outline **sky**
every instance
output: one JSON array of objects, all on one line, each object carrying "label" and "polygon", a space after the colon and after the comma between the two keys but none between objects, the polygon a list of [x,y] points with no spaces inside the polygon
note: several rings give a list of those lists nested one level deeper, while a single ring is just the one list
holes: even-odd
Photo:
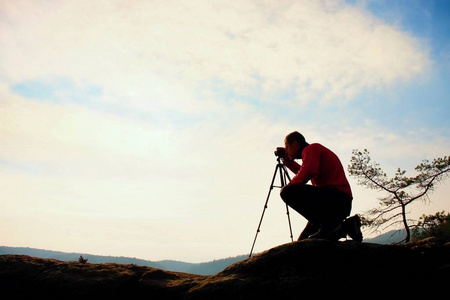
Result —
[{"label": "sky", "polygon": [[[140,1],[128,0],[104,1],[0,0],[0,245],[105,255],[126,256],[152,260],[170,259],[191,262],[202,262],[249,253],[276,166],[275,147],[283,145],[284,137],[292,131],[300,131],[310,143],[320,143],[334,151],[347,170],[353,149],[368,149],[372,158],[391,177],[399,167],[414,177],[414,167],[424,160],[450,155],[450,85],[450,2],[444,0],[288,1],[282,0]],[[277,188],[273,188],[253,253],[259,252],[290,241],[286,211]],[[438,186],[427,203],[419,202],[409,207],[409,216],[414,218],[444,210],[449,211],[450,182]],[[354,194],[352,215],[375,207],[384,194],[359,186],[355,178],[348,177]],[[291,210],[291,220],[295,239],[306,224],[305,219]]]}]

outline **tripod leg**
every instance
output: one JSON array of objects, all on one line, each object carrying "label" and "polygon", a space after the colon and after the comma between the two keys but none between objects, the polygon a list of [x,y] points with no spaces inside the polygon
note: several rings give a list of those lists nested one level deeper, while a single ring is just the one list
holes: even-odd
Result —
[{"label": "tripod leg", "polygon": [[282,167],[284,172],[284,174],[287,178],[290,182],[291,180],[291,179],[288,173],[286,166],[283,165]]},{"label": "tripod leg", "polygon": [[260,231],[260,229],[265,212],[268,206],[268,202],[270,197],[271,192],[274,186],[274,183],[279,166],[277,165],[275,169],[274,173],[270,187],[268,194],[266,199],[261,217],[259,223],[254,240],[252,246],[249,256],[250,257],[251,257],[256,241],[258,234]]}]

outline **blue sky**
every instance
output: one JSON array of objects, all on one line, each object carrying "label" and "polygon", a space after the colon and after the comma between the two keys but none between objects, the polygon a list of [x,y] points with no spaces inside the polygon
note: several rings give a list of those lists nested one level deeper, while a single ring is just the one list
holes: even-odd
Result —
[{"label": "blue sky", "polygon": [[[0,26],[0,112],[0,177],[2,184],[0,195],[0,236],[5,245],[99,254],[131,256],[152,260],[173,259],[197,262],[248,253],[275,165],[274,148],[283,144],[284,136],[294,130],[301,131],[309,142],[319,142],[336,152],[346,168],[353,149],[369,149],[374,159],[391,175],[399,166],[413,175],[414,167],[423,160],[446,156],[450,147],[448,85],[450,70],[449,5],[447,1],[245,1],[233,2],[216,0],[180,2],[93,1],[5,1],[1,3]],[[256,247],[259,252],[288,241],[284,206],[275,192]],[[432,196],[430,204],[419,203],[411,208],[412,218],[448,209],[449,184],[445,183]],[[381,194],[360,187],[350,178],[355,198],[352,213],[361,213],[375,206]],[[297,215],[293,219],[294,233],[298,235],[306,221]]]},{"label": "blue sky", "polygon": [[[449,54],[450,37],[448,33],[450,29],[450,3],[447,1],[368,1],[366,8],[380,18],[390,24],[398,27],[417,38],[426,42],[430,56],[433,62],[433,68],[430,75],[425,80],[411,83],[401,90],[396,90],[395,94],[391,94],[390,98],[400,105],[395,106],[393,110],[406,110],[407,116],[411,118],[417,117],[420,122],[424,122],[423,126],[448,127],[449,121],[446,115],[450,110],[448,98],[448,85],[446,84],[448,76],[449,61],[448,52]],[[416,107],[422,107],[420,110]]]}]

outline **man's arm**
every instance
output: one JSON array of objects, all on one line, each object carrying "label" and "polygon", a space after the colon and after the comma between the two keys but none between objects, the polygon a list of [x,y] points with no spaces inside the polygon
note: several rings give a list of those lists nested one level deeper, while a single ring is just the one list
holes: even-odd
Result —
[{"label": "man's arm", "polygon": [[320,156],[320,149],[317,149],[314,145],[310,145],[303,150],[302,157],[302,167],[301,165],[296,174],[289,184],[291,185],[298,184],[306,184],[310,180],[319,174]]},{"label": "man's arm", "polygon": [[296,174],[300,171],[301,167],[298,163],[293,160],[283,158],[283,164],[288,168],[295,174]]}]

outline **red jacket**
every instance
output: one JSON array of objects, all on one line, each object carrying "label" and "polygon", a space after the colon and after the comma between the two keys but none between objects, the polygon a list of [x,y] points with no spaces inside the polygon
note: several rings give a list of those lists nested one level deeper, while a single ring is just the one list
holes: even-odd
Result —
[{"label": "red jacket", "polygon": [[285,161],[284,163],[292,172],[296,173],[288,185],[299,184],[306,184],[310,179],[313,186],[322,187],[328,187],[337,189],[347,194],[352,197],[351,189],[348,181],[345,175],[343,167],[338,157],[332,151],[318,143],[314,143],[309,145],[302,150],[302,165],[300,165],[294,161]]}]

